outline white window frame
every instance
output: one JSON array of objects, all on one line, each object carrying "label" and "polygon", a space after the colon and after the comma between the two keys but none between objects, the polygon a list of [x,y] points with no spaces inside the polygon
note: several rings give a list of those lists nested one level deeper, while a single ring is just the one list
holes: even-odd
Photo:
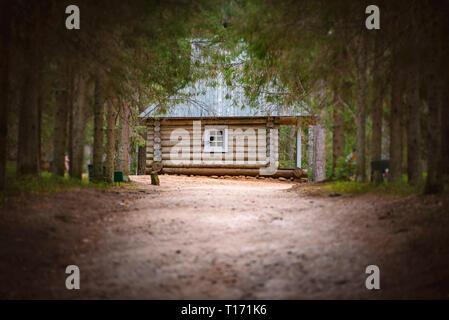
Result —
[{"label": "white window frame", "polygon": [[[204,128],[204,152],[227,152],[228,150],[228,127],[226,126],[214,125],[206,125]],[[212,130],[218,130],[223,131],[223,146],[210,146],[210,131]]]}]

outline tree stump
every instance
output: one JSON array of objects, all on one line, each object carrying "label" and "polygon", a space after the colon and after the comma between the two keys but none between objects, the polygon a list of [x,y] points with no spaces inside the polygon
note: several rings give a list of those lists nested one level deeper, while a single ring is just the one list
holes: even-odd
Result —
[{"label": "tree stump", "polygon": [[153,173],[152,171],[151,176],[151,184],[154,185],[160,185],[160,183],[159,178],[157,173],[155,172]]}]

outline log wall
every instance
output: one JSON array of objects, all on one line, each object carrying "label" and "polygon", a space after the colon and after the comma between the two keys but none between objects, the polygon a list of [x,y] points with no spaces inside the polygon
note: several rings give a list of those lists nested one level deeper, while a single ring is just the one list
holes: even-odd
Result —
[{"label": "log wall", "polygon": [[[278,142],[279,124],[275,120],[267,118],[233,118],[231,119],[206,119],[196,120],[194,125],[194,120],[180,119],[166,119],[158,120],[148,119],[146,123],[147,127],[146,168],[147,174],[159,167],[154,164],[159,164],[164,168],[204,168],[255,169],[270,166],[270,161],[274,161],[278,167],[278,143],[270,143],[270,129],[273,131],[271,138]],[[228,126],[228,152],[214,152],[208,153],[204,152],[204,142],[203,138],[205,129],[209,125]],[[270,158],[270,145],[276,145],[275,149]]]}]

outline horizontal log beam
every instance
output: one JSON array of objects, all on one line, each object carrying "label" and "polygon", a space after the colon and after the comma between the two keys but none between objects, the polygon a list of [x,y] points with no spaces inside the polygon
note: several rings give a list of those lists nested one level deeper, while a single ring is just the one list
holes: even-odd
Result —
[{"label": "horizontal log beam", "polygon": [[[202,123],[209,124],[222,124],[237,123],[235,124],[244,123],[252,124],[255,123],[267,123],[268,119],[269,118],[261,116],[263,117],[217,117],[213,118],[207,117],[191,117],[189,120],[184,117],[174,118],[161,118],[156,121],[160,121],[160,125],[162,126],[165,124],[191,124],[193,120],[198,121],[199,119]],[[309,121],[306,123],[313,123],[317,120],[317,116],[282,116],[280,117],[271,117],[274,124],[278,124],[291,123],[299,121]],[[148,125],[153,125],[154,121],[154,118],[147,118],[145,122]]]},{"label": "horizontal log beam", "polygon": [[[260,134],[258,134],[255,130],[254,135],[252,134],[248,135],[247,133],[235,132],[231,133],[233,134],[228,134],[228,139],[234,137],[257,140],[257,138],[264,138],[268,135],[265,132],[265,131]],[[184,136],[181,134],[179,134],[171,132],[161,132],[160,136],[162,140],[169,140],[173,137],[175,139]],[[193,135],[192,132],[189,132],[188,135],[191,140],[204,140],[204,136],[203,134],[199,134]],[[147,137],[147,141],[150,141],[154,139],[155,135],[153,134],[148,134]]]},{"label": "horizontal log beam", "polygon": [[[172,168],[164,167],[161,173],[172,174],[194,175],[209,176],[215,175],[218,176],[259,176],[259,169],[255,168],[200,168],[196,167],[184,168]],[[305,178],[307,177],[306,173],[299,177],[296,177],[293,172],[294,170],[279,169],[271,177],[297,178]]]},{"label": "horizontal log beam", "polygon": [[[248,158],[247,154],[242,154],[242,153],[235,155],[235,153],[232,157],[230,156],[229,155],[227,160],[224,156],[215,158],[211,157],[207,159],[203,157],[201,161],[218,161],[222,160],[223,161],[245,161],[254,160],[254,158]],[[193,160],[193,155],[192,157],[191,153],[189,158],[184,158],[179,155],[162,154],[162,160]],[[264,156],[263,158],[260,158],[256,161],[267,161],[268,158]],[[147,154],[147,159],[153,159],[154,156],[148,155]]]},{"label": "horizontal log beam", "polygon": [[[260,146],[256,147],[245,144],[245,146],[243,146],[233,147],[233,153],[242,153],[255,152],[266,153],[266,147],[264,146]],[[169,154],[171,153],[172,147],[164,147],[164,145],[161,149],[163,154]],[[146,151],[147,154],[153,154],[154,150],[155,149],[151,146],[147,146]],[[184,146],[190,146],[191,148],[191,153],[193,150],[193,146],[187,145]],[[230,153],[230,148],[229,148],[227,153]]]},{"label": "horizontal log beam", "polygon": [[[235,130],[240,129],[244,130],[253,129],[255,130],[260,129],[266,129],[266,126],[263,124],[258,125],[250,124],[241,125],[237,124],[233,125],[229,125],[225,124],[225,126],[229,129]],[[193,131],[193,126],[187,125],[181,125],[175,126],[172,125],[168,126],[162,126],[160,130],[163,132],[172,131],[178,129],[183,129],[188,131],[191,132]],[[201,123],[201,130],[204,131],[204,127],[209,125]]]},{"label": "horizontal log beam", "polygon": [[[199,164],[192,161],[188,164],[182,164],[169,160],[162,160],[162,163],[165,168],[223,168],[258,168],[267,167],[269,161],[259,161],[251,163],[244,162],[240,164],[235,162],[230,162],[232,163],[225,164],[225,162],[215,163],[212,161],[201,161]],[[147,160],[147,163],[153,162],[151,160]]]},{"label": "horizontal log beam", "polygon": [[[160,143],[163,149],[164,148],[170,148],[170,149],[175,146],[182,147],[191,147],[192,151],[194,147],[200,147],[198,146],[204,147],[204,143],[192,145],[194,144],[187,142],[180,143],[180,142],[175,143],[165,140]],[[250,148],[256,148],[256,147],[260,149],[269,149],[269,146],[265,145],[265,144],[257,146],[256,145],[256,144],[251,141],[250,144],[249,144],[245,142],[242,147],[240,143],[237,147],[235,143],[234,142],[233,150],[239,150],[243,147],[245,151],[247,151],[249,147]],[[151,142],[147,142],[147,148],[153,148],[155,143]],[[228,146],[228,150],[230,150],[231,146]],[[203,150],[203,148],[200,149]]]},{"label": "horizontal log beam", "polygon": [[267,122],[266,118],[217,118],[213,119],[207,118],[208,119],[202,118],[198,118],[194,120],[188,120],[180,118],[181,119],[161,119],[161,127],[168,125],[184,125],[193,124],[193,121],[201,121],[201,124],[207,125],[212,124],[212,125],[229,124],[247,124],[249,125],[258,123],[259,124],[264,124]]}]

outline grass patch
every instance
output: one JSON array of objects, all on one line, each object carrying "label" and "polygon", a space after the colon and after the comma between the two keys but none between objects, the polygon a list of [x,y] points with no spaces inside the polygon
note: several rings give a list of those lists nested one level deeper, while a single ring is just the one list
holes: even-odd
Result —
[{"label": "grass patch", "polygon": [[100,183],[96,184],[89,181],[87,175],[84,175],[82,180],[75,179],[68,176],[67,174],[63,177],[56,176],[49,172],[45,171],[41,172],[40,176],[31,175],[20,177],[16,177],[15,170],[15,166],[11,164],[7,166],[6,185],[5,189],[0,191],[0,203],[4,202],[5,198],[16,196],[23,194],[30,194],[51,193],[64,191],[76,187],[87,187],[101,189],[107,189],[111,187],[106,183]]},{"label": "grass patch", "polygon": [[411,186],[404,182],[391,183],[385,182],[379,185],[375,185],[370,183],[362,183],[351,181],[338,181],[327,185],[322,187],[338,193],[353,194],[358,194],[375,193],[383,195],[389,195],[397,197],[403,197],[415,194],[423,193],[423,186]]}]

